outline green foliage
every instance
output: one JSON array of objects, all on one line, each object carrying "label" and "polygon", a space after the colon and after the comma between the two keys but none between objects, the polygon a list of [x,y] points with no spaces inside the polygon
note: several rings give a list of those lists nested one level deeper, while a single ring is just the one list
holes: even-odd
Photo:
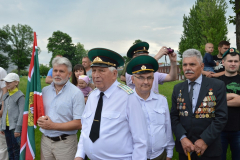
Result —
[{"label": "green foliage", "polygon": [[233,5],[232,8],[234,12],[235,13],[237,14],[233,16],[229,16],[228,20],[229,22],[230,25],[231,23],[235,25],[236,25],[236,20],[237,22],[236,15],[240,13],[240,6],[239,8],[240,4],[240,0],[229,0],[229,3]]},{"label": "green foliage", "polygon": [[45,76],[46,76],[50,68],[51,67],[48,67],[42,64],[41,63],[39,67],[40,75]]},{"label": "green foliage", "polygon": [[[75,59],[75,52],[76,48],[72,42],[72,38],[66,33],[64,33],[60,31],[55,31],[54,33],[53,31],[52,37],[48,38],[48,42],[47,46],[48,52],[52,52],[52,57],[49,63],[49,64],[52,68],[52,59],[57,55],[61,55],[69,59],[70,61]],[[75,64],[73,63],[72,65],[74,66]]]},{"label": "green foliage", "polygon": [[9,58],[8,57],[3,55],[4,54],[0,54],[0,67],[5,68],[3,69],[7,69],[9,65]]},{"label": "green foliage", "polygon": [[2,30],[8,34],[8,45],[6,49],[5,50],[8,54],[8,56],[11,62],[18,67],[18,74],[20,74],[20,70],[24,70],[30,63],[31,54],[32,50],[33,36],[33,30],[30,26],[26,25],[16,24],[18,25],[13,25],[10,27],[9,25],[3,26]]},{"label": "green foliage", "polygon": [[138,39],[134,41],[136,42],[133,43],[133,45],[140,42],[144,42],[142,40]]},{"label": "green foliage", "polygon": [[75,66],[77,64],[82,64],[82,58],[86,56],[87,56],[87,52],[89,51],[84,49],[84,45],[79,42],[78,42],[76,46],[75,57],[72,61],[73,64],[76,64],[72,66]]},{"label": "green foliage", "polygon": [[213,55],[219,54],[218,53],[218,43],[223,40],[227,40],[226,36],[228,32],[227,30],[227,26],[226,19],[225,15],[227,7],[225,0],[197,0],[193,6],[190,10],[189,16],[183,16],[183,26],[184,30],[179,43],[179,50],[180,58],[182,58],[182,53],[186,50],[190,48],[199,49],[204,56],[205,50],[205,44],[209,42],[214,44],[214,51]]},{"label": "green foliage", "polygon": [[13,70],[10,72],[18,74],[20,76],[28,76],[28,71],[24,70],[20,70],[19,74],[17,69]]},{"label": "green foliage", "polygon": [[124,64],[126,64],[132,59],[126,56],[123,56],[124,62]]}]

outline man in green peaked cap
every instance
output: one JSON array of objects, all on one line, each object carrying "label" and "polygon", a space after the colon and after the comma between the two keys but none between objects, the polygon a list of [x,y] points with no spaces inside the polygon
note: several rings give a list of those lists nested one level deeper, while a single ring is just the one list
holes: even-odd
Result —
[{"label": "man in green peaked cap", "polygon": [[89,51],[88,55],[91,61],[92,75],[93,81],[96,87],[89,95],[82,118],[82,129],[75,160],[80,160],[84,159],[86,154],[91,160],[96,159],[127,160],[131,159],[138,160],[147,160],[147,126],[141,106],[141,105],[131,88],[125,85],[121,84],[117,81],[117,72],[116,68],[124,64],[123,58],[117,52],[102,48],[94,48]]},{"label": "man in green peaked cap", "polygon": [[[163,55],[168,55],[171,63],[171,66],[170,73],[168,74],[156,72],[154,74],[155,79],[154,80],[152,88],[153,91],[158,92],[158,84],[162,84],[164,82],[172,81],[176,80],[177,76],[177,59],[176,53],[169,53],[169,51],[167,47],[165,46],[163,46],[155,56],[154,58],[158,61]],[[133,58],[140,55],[149,55],[148,48],[149,50],[149,44],[146,42],[140,42],[135,44],[128,50],[127,55],[129,58]],[[132,76],[125,72],[125,70],[124,68],[121,76],[121,80],[126,82],[126,83],[129,87],[134,88],[135,86],[132,82],[131,77]],[[126,64],[125,68],[127,66]]]},{"label": "man in green peaked cap", "polygon": [[239,89],[240,83],[240,76],[238,73],[240,61],[240,55],[239,51],[235,48],[230,48],[223,54],[222,59],[222,63],[225,69],[225,74],[217,78],[221,80],[225,83],[227,94],[227,100],[228,118],[227,123],[223,130],[221,134],[222,150],[223,150],[222,155],[222,160],[226,159],[226,155],[228,147],[229,144],[231,146],[230,147],[232,155],[232,160],[236,160],[240,159],[240,116],[239,118],[240,112],[240,87]]},{"label": "man in green peaked cap", "polygon": [[141,55],[132,59],[129,63],[127,67],[127,73],[134,76],[130,77],[135,85],[134,94],[139,100],[141,104],[141,107],[145,115],[145,118],[147,122],[148,127],[146,129],[148,132],[148,143],[147,160],[170,160],[173,155],[174,142],[172,134],[171,124],[170,117],[167,100],[165,96],[159,94],[151,90],[153,82],[154,76],[154,72],[158,71],[158,62],[153,57],[146,55]]}]

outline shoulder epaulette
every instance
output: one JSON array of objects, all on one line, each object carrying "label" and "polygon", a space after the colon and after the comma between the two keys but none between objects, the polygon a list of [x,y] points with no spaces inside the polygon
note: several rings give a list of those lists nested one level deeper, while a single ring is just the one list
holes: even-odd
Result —
[{"label": "shoulder epaulette", "polygon": [[162,96],[166,98],[166,99],[168,98],[164,95],[154,91],[154,93]]},{"label": "shoulder epaulette", "polygon": [[96,88],[94,89],[90,92],[89,92],[88,96],[94,91],[98,89],[99,88]]},{"label": "shoulder epaulette", "polygon": [[127,94],[131,94],[135,92],[132,90],[133,89],[128,86],[123,84],[119,84],[118,87],[125,91]]}]

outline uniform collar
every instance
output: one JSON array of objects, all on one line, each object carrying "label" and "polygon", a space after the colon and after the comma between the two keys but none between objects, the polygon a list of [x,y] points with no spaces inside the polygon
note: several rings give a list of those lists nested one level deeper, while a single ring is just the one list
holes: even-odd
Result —
[{"label": "uniform collar", "polygon": [[[116,88],[119,83],[117,80],[105,91],[104,90],[104,94],[108,99],[114,91],[115,90],[115,86]],[[96,95],[99,96],[101,92],[98,88],[97,93]]]},{"label": "uniform collar", "polygon": [[[193,82],[197,82],[196,83],[201,85],[202,81],[202,74]],[[188,84],[191,82],[188,78]]]},{"label": "uniform collar", "polygon": [[145,101],[149,101],[153,100],[158,99],[156,92],[155,94],[151,89],[149,97],[145,100],[138,95],[134,87],[133,91],[134,89],[134,94],[141,100]]}]

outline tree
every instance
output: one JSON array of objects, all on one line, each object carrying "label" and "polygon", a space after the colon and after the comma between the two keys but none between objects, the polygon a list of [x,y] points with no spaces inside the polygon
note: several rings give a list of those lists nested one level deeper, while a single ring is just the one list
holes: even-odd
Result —
[{"label": "tree", "polygon": [[[8,45],[8,35],[4,30],[0,29],[0,51],[5,52],[9,46]],[[7,69],[9,65],[9,58],[6,56],[2,54],[0,54],[0,66],[3,68]]]},{"label": "tree", "polygon": [[33,37],[33,30],[30,26],[26,25],[16,24],[18,25],[13,25],[10,27],[9,25],[3,26],[2,30],[6,32],[8,35],[8,45],[6,49],[5,50],[8,54],[8,56],[10,60],[13,64],[17,66],[18,74],[20,74],[20,70],[24,70],[30,63],[31,53],[32,49]]},{"label": "tree", "polygon": [[49,71],[50,67],[48,67],[42,64],[41,63],[39,67],[40,75],[44,75],[42,76],[47,75],[48,71]]},{"label": "tree", "polygon": [[238,49],[240,49],[240,0],[231,0],[229,1],[231,5],[232,4],[233,4],[233,8],[232,6],[233,11],[237,14],[234,16],[229,16],[228,21],[233,24],[236,25],[236,44]]},{"label": "tree", "polygon": [[214,44],[214,51],[213,55],[219,54],[218,53],[218,51],[217,46],[219,42],[223,40],[227,40],[227,36],[226,36],[228,32],[227,29],[226,19],[225,15],[227,6],[225,0],[197,0],[194,5],[190,11],[189,16],[183,16],[183,26],[184,30],[179,43],[179,50],[180,58],[182,58],[182,52],[190,48],[194,48],[200,50],[203,55],[205,52],[205,44],[209,42]]},{"label": "tree", "polygon": [[[54,33],[53,31],[52,37],[48,38],[48,45],[47,43],[48,52],[52,52],[52,57],[49,63],[50,66],[52,66],[52,59],[57,55],[61,55],[67,58],[71,61],[73,61],[75,62],[74,57],[75,59],[75,54],[76,48],[72,42],[72,38],[66,33],[64,33],[60,31],[55,31]],[[75,63],[72,63],[73,67],[75,64]]]},{"label": "tree", "polygon": [[82,58],[86,56],[87,56],[87,52],[89,51],[84,49],[84,45],[79,42],[78,42],[76,46],[75,57],[73,62],[72,60],[72,63],[77,64],[81,64],[82,62]]}]

